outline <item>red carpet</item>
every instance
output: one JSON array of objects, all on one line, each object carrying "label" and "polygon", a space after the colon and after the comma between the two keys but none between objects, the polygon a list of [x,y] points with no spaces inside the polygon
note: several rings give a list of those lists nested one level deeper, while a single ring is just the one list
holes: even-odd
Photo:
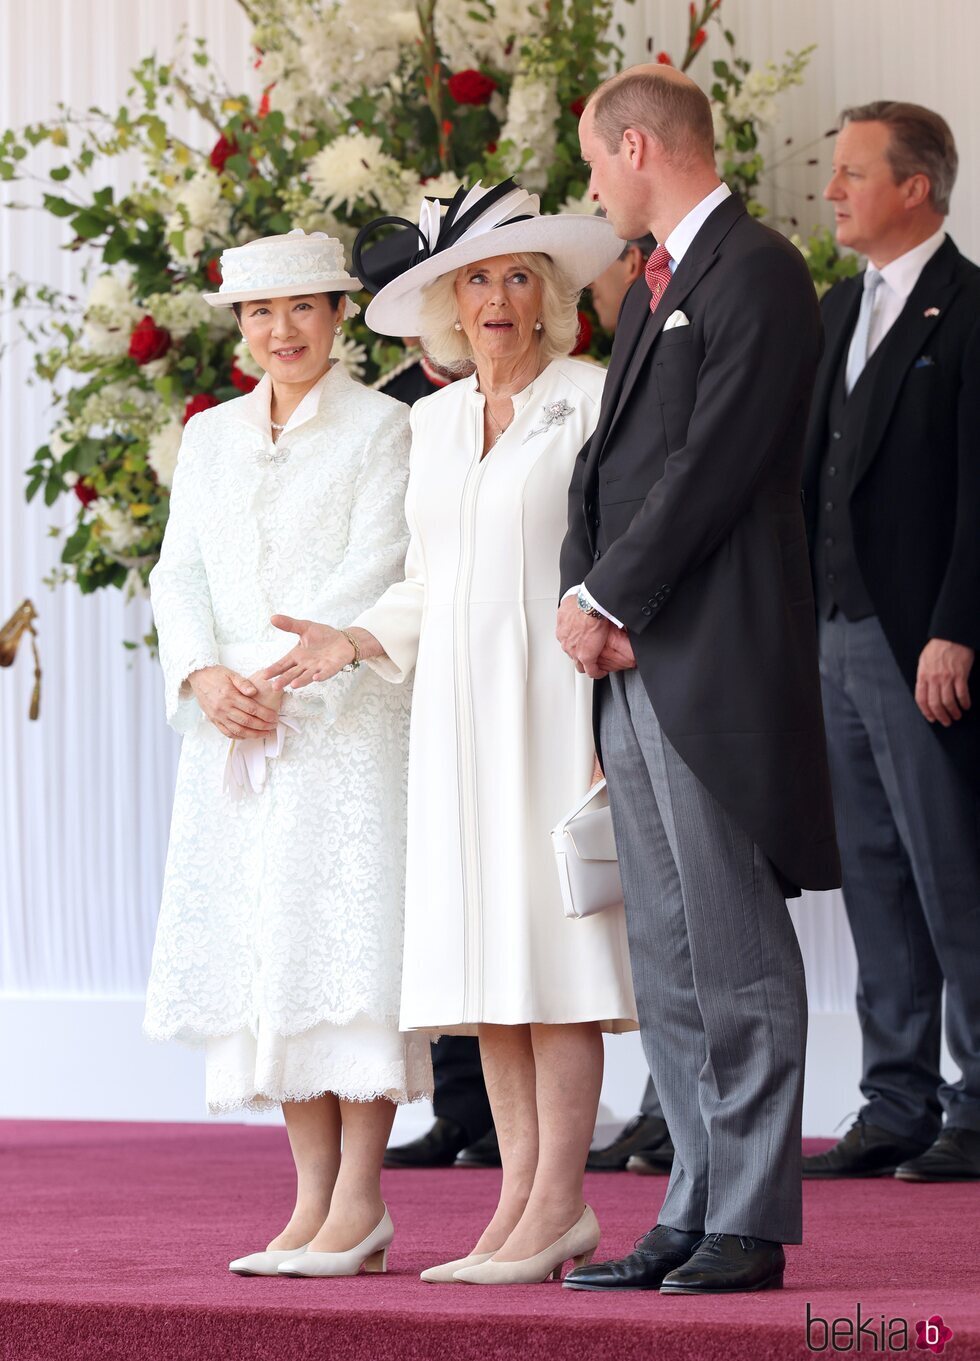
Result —
[{"label": "red carpet", "polygon": [[[914,1186],[887,1180],[806,1185],[807,1245],[788,1250],[787,1288],[754,1296],[692,1299],[639,1292],[616,1298],[546,1286],[497,1288],[423,1285],[419,1270],[468,1249],[493,1206],[497,1173],[465,1170],[386,1173],[384,1190],[397,1228],[387,1276],[321,1281],[235,1278],[225,1270],[229,1258],[261,1247],[282,1221],[291,1192],[290,1161],[281,1130],[238,1127],[0,1122],[0,1200],[4,1225],[0,1250],[0,1356],[5,1361],[353,1361],[650,1361],[731,1361],[808,1356],[807,1317],[841,1321],[833,1340],[814,1322],[809,1344],[828,1353],[858,1352],[857,1307],[861,1306],[861,1355],[933,1355],[915,1347],[915,1322],[939,1313],[954,1333],[943,1354],[952,1361],[980,1358],[980,1185]],[[591,1176],[586,1192],[603,1225],[602,1256],[620,1255],[656,1218],[666,1181],[620,1174]],[[908,1351],[903,1349],[893,1320],[908,1321]]]}]

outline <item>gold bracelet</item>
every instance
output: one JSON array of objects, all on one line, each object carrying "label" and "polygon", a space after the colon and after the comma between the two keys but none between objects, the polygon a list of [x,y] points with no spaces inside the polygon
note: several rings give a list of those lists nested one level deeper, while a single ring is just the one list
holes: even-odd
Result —
[{"label": "gold bracelet", "polygon": [[360,655],[360,647],[355,637],[349,631],[341,629],[340,631],[352,647],[354,655],[352,661],[344,666],[342,670],[347,673],[351,673],[357,670],[361,666]]}]

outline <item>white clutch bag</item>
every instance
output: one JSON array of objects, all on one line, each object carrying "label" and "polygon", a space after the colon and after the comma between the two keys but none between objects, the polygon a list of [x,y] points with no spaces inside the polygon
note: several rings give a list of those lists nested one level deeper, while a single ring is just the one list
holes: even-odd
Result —
[{"label": "white clutch bag", "polygon": [[582,918],[624,903],[606,783],[603,779],[591,788],[585,796],[554,829],[551,834],[557,865],[565,917]]}]

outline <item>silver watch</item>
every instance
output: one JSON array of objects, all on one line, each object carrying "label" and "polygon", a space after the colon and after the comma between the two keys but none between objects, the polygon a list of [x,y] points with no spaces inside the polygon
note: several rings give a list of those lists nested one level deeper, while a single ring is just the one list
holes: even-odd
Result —
[{"label": "silver watch", "polygon": [[576,597],[578,608],[584,613],[590,616],[600,618],[604,617],[601,611],[590,602],[585,594],[584,589],[580,587]]}]

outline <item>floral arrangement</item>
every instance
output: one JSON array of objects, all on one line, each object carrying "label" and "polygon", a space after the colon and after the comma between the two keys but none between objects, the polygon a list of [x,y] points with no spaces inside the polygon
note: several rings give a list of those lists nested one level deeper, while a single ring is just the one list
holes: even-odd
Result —
[{"label": "floral arrangement", "polygon": [[[416,219],[420,196],[451,196],[462,183],[517,175],[549,211],[593,211],[576,137],[585,94],[622,63],[609,0],[308,0],[239,0],[253,26],[259,87],[253,95],[225,88],[201,42],[185,43],[173,62],[147,58],[136,68],[126,104],[114,113],[91,108],[82,116],[63,106],[54,120],[0,135],[0,180],[41,183],[41,207],[66,222],[70,249],[87,252],[87,296],[83,302],[13,278],[2,291],[35,351],[35,375],[54,388],[53,432],[28,466],[27,499],[42,493],[48,505],[67,492],[79,501],[77,523],[64,544],[59,575],[87,593],[110,585],[141,594],[160,549],[183,426],[194,413],[253,388],[259,377],[228,311],[210,309],[200,295],[220,284],[220,253],[228,246],[297,226],[337,236],[349,247],[360,226],[382,213]],[[786,64],[753,71],[733,53],[731,62],[714,62],[716,122],[724,175],[760,213],[755,193],[762,171],[757,131],[773,119],[777,94],[801,79],[808,52],[789,55]],[[348,324],[334,351],[355,376],[372,382],[401,360],[402,346],[371,334],[360,319]],[[117,198],[111,188],[90,189],[90,177],[107,159],[137,151],[143,178]],[[167,114],[177,106],[196,111],[213,129],[214,143],[204,152],[174,136]],[[704,47],[723,0],[690,4],[689,43],[680,65],[690,66]],[[29,172],[30,152],[43,143],[58,150],[60,162],[43,177]],[[836,253],[817,240],[807,247],[825,274],[840,268]],[[583,310],[578,350],[603,350]]]}]

